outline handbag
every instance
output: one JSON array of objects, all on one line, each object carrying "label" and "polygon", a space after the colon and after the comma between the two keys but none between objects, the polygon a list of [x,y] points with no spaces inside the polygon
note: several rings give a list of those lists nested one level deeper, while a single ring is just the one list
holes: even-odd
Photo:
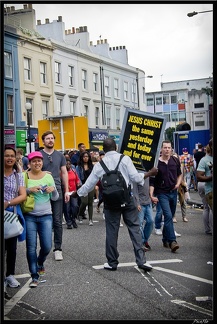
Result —
[{"label": "handbag", "polygon": [[24,229],[19,220],[19,218],[17,214],[7,210],[4,210],[4,239],[7,239],[18,236],[23,233]]},{"label": "handbag", "polygon": [[[24,201],[20,204],[22,212],[25,213],[31,212],[34,208],[35,204],[35,202],[33,194],[27,194],[27,197],[25,201]],[[25,176],[24,179],[26,187],[27,187],[28,183],[28,176],[27,172],[25,172]]]}]

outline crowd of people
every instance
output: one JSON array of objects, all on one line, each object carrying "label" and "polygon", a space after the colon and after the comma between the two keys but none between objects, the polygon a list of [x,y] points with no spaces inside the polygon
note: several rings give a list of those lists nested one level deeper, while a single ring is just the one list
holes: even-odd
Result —
[{"label": "crowd of people", "polygon": [[[31,288],[37,287],[41,276],[45,275],[45,261],[53,246],[54,261],[63,261],[62,243],[63,239],[63,220],[65,220],[68,229],[76,228],[88,218],[89,226],[93,226],[94,206],[95,201],[97,214],[102,211],[105,222],[106,236],[106,262],[103,269],[110,270],[116,270],[118,265],[118,237],[119,227],[123,226],[121,219],[127,227],[134,250],[136,262],[139,268],[149,272],[152,268],[147,262],[145,253],[151,250],[150,237],[153,231],[158,235],[162,235],[162,246],[170,249],[173,253],[180,248],[176,238],[182,235],[175,231],[177,201],[180,203],[183,222],[187,223],[187,204],[193,184],[193,189],[199,193],[203,206],[203,219],[205,234],[212,234],[212,172],[213,168],[212,145],[212,139],[204,149],[200,143],[198,149],[190,155],[187,148],[183,148],[181,157],[173,152],[171,142],[166,140],[162,142],[161,151],[157,165],[147,172],[142,173],[137,171],[130,157],[124,156],[120,164],[119,168],[129,188],[132,188],[129,204],[114,210],[104,205],[101,182],[102,175],[105,172],[99,162],[101,158],[110,170],[114,169],[119,159],[115,141],[109,137],[103,141],[103,151],[95,152],[86,149],[85,143],[79,143],[77,149],[66,150],[63,154],[55,149],[55,137],[52,131],[48,131],[42,134],[43,147],[25,157],[22,149],[15,149],[5,146],[4,155],[4,209],[14,211],[26,198],[27,194],[33,194],[35,202],[34,210],[23,214],[25,226],[26,256],[32,280],[30,284]],[[5,254],[6,258],[5,273],[5,292],[7,286],[15,288],[21,285],[15,278],[16,252],[18,237],[5,239]],[[39,237],[40,247],[37,255],[37,235]],[[28,181],[25,187],[24,174],[27,173]],[[154,206],[156,206],[156,211],[154,216]],[[18,213],[22,213],[20,207]]]}]

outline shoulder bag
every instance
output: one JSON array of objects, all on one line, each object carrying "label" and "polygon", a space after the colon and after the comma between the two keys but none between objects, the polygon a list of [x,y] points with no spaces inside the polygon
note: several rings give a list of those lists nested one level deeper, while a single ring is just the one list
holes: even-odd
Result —
[{"label": "shoulder bag", "polygon": [[[27,197],[25,201],[21,203],[21,209],[23,213],[27,213],[32,211],[34,209],[35,203],[34,197],[33,194],[29,193],[31,194],[27,194]],[[26,187],[27,189],[28,181],[28,175],[27,171],[23,173],[25,173],[24,179]]]}]

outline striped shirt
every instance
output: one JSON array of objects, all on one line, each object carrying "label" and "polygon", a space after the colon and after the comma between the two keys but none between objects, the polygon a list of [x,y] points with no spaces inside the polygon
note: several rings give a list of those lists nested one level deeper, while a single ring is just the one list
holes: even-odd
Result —
[{"label": "striped shirt", "polygon": [[5,176],[4,174],[4,201],[9,201],[16,197],[18,195],[18,191],[19,189],[17,185],[16,174],[17,173],[19,186],[21,186],[25,187],[24,180],[22,173],[18,172],[18,174],[15,169],[14,169],[12,174],[8,175],[10,176]]}]

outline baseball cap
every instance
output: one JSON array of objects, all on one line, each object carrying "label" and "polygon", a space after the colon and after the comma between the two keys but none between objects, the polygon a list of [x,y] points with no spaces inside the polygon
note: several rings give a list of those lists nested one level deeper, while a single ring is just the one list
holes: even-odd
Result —
[{"label": "baseball cap", "polygon": [[184,153],[188,153],[188,149],[187,148],[183,148],[182,151]]},{"label": "baseball cap", "polygon": [[43,159],[43,156],[41,152],[37,151],[33,152],[32,152],[28,154],[28,159],[29,161],[33,159],[34,158],[39,158]]}]

